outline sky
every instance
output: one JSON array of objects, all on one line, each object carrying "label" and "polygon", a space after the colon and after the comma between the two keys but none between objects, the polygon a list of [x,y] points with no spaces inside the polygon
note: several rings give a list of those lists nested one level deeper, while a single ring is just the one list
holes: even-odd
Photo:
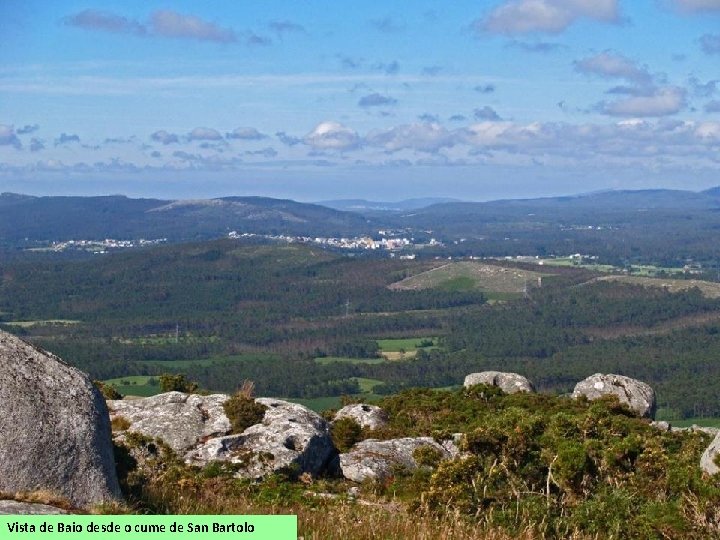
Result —
[{"label": "sky", "polygon": [[421,197],[449,197],[472,200],[575,194],[608,189],[668,188],[698,190],[720,185],[720,0],[486,0],[363,2],[306,0],[168,1],[0,0],[0,190],[38,195],[86,195],[115,194],[173,199],[256,194],[307,201],[350,198],[390,201]]}]

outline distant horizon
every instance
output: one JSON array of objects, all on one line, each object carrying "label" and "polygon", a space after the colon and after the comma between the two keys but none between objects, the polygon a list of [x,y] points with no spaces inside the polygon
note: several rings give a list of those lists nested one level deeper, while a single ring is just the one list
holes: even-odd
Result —
[{"label": "distant horizon", "polygon": [[0,196],[8,194],[35,197],[124,197],[130,199],[152,199],[169,201],[180,200],[204,200],[237,197],[256,197],[283,200],[290,200],[295,202],[320,205],[331,203],[359,201],[377,204],[395,204],[423,200],[445,199],[449,201],[473,203],[493,202],[507,200],[531,200],[547,198],[570,197],[582,197],[616,192],[671,191],[678,191],[698,194],[720,186],[720,182],[701,189],[685,189],[674,187],[647,187],[634,189],[618,188],[610,188],[579,192],[567,192],[547,195],[531,196],[503,197],[484,199],[473,199],[454,196],[410,196],[406,198],[394,199],[375,199],[358,196],[320,199],[305,199],[254,193],[230,193],[214,196],[201,196],[175,197],[163,195],[136,195],[120,192],[106,192],[90,194],[57,193],[53,194],[41,193],[33,193],[4,189],[0,186]]},{"label": "distant horizon", "polygon": [[91,194],[117,192],[146,197],[193,198],[239,193],[305,200],[358,197],[383,200],[444,196],[475,200],[540,197],[608,189],[670,188],[696,190],[720,184],[720,3],[716,0],[504,0],[440,2],[436,0],[347,3],[178,1],[169,6],[158,0],[78,3],[70,0],[5,0],[0,3],[4,47],[0,48],[0,190],[45,194]]}]

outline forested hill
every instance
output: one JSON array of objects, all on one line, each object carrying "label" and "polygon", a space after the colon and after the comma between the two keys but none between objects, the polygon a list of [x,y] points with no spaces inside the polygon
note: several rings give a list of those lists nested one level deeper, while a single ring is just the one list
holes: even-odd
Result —
[{"label": "forested hill", "polygon": [[152,199],[134,199],[122,196],[80,197],[36,197],[4,193],[0,197],[0,244],[12,245],[22,241],[55,241],[77,239],[95,240],[109,238],[121,239],[154,238],[166,237],[170,241],[202,239],[223,236],[232,230],[262,234],[327,235],[355,234],[367,232],[369,227],[366,219],[356,214],[336,210],[317,205],[260,197],[232,197],[217,199],[176,201]]}]

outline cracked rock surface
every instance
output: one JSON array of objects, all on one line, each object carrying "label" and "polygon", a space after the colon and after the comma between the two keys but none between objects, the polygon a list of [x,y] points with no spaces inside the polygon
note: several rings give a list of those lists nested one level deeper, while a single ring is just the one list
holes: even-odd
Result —
[{"label": "cracked rock surface", "polygon": [[576,384],[572,395],[573,399],[583,396],[592,401],[606,395],[616,395],[620,402],[627,405],[641,417],[654,418],[656,407],[655,392],[649,385],[641,381],[621,375],[596,373]]},{"label": "cracked rock surface", "polygon": [[121,496],[116,474],[108,412],[104,399],[84,373],[68,365],[59,358],[8,333],[0,331],[0,491],[10,492],[44,490],[58,494],[80,507],[116,500]]}]

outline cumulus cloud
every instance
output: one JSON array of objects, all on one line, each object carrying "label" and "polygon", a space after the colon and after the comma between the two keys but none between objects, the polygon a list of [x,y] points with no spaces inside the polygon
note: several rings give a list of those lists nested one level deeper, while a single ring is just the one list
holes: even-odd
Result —
[{"label": "cumulus cloud", "polygon": [[38,124],[35,124],[31,125],[26,125],[16,130],[16,133],[20,135],[30,134],[35,132],[39,129],[39,125]]},{"label": "cumulus cloud", "polygon": [[581,73],[598,75],[598,76],[610,78],[620,78],[628,80],[637,84],[648,84],[652,81],[652,77],[646,68],[638,66],[637,63],[620,54],[608,51],[586,58],[579,60],[574,63],[575,69]]},{"label": "cumulus cloud", "polygon": [[474,109],[473,113],[475,120],[500,121],[501,119],[497,113],[492,107],[488,106],[483,107]]},{"label": "cumulus cloud", "polygon": [[226,139],[256,140],[267,138],[267,136],[260,132],[254,127],[238,127],[231,132],[226,134]]},{"label": "cumulus cloud", "polygon": [[151,139],[164,145],[166,145],[179,142],[179,138],[176,134],[170,133],[164,130],[160,130],[151,134]]},{"label": "cumulus cloud", "polygon": [[397,100],[391,97],[387,96],[377,93],[373,93],[368,95],[364,96],[358,101],[358,106],[362,107],[389,106],[397,104]]},{"label": "cumulus cloud", "polygon": [[55,139],[54,144],[55,146],[64,145],[70,143],[80,143],[80,137],[75,134],[70,134],[62,133],[59,137]]},{"label": "cumulus cloud", "polygon": [[18,149],[22,148],[22,144],[17,136],[13,126],[6,125],[0,124],[0,146],[12,146]]},{"label": "cumulus cloud", "polygon": [[506,34],[519,34],[535,32],[559,33],[575,22],[584,18],[607,23],[617,22],[620,18],[617,0],[505,0],[484,18],[476,21],[473,26],[478,31]]},{"label": "cumulus cloud", "polygon": [[104,11],[91,9],[87,9],[74,15],[68,16],[63,19],[65,25],[74,26],[85,29],[102,31],[114,33],[121,33],[139,35],[145,35],[147,32],[147,28],[136,20],[125,17]]},{"label": "cumulus cloud", "polygon": [[[87,9],[76,14],[63,18],[64,24],[84,29],[140,36],[148,36],[228,43],[238,41],[238,35],[233,29],[221,27],[217,24],[193,15],[183,14],[169,9],[159,10],[152,13],[147,23],[142,23],[136,20],[106,11]],[[245,42],[250,45],[257,44],[266,44],[270,41],[249,31],[245,37]]]},{"label": "cumulus cloud", "polygon": [[215,141],[223,139],[222,135],[216,130],[211,128],[199,127],[195,127],[188,135],[188,140],[192,141],[201,140],[206,140]]},{"label": "cumulus cloud", "polygon": [[667,86],[656,89],[651,95],[639,95],[611,102],[604,102],[598,105],[599,112],[612,116],[644,117],[672,115],[683,109],[686,105],[686,91],[682,88],[674,86]]},{"label": "cumulus cloud", "polygon": [[705,12],[720,11],[720,0],[673,0],[674,4],[682,11],[693,13],[698,12]]},{"label": "cumulus cloud", "polygon": [[378,130],[370,132],[366,137],[366,143],[371,146],[379,147],[388,152],[393,152],[405,149],[411,149],[431,153],[438,152],[441,148],[452,146],[454,142],[452,133],[436,123],[415,123],[397,126],[387,130]]},{"label": "cumulus cloud", "polygon": [[689,80],[689,84],[692,89],[694,95],[701,97],[709,97],[715,94],[718,89],[718,83],[720,83],[720,80],[711,80],[705,83],[701,83],[696,77],[691,77]]},{"label": "cumulus cloud", "polygon": [[360,138],[355,131],[337,122],[331,121],[326,121],[320,123],[309,133],[304,137],[303,142],[316,150],[348,150],[358,147],[360,143]]},{"label": "cumulus cloud", "polygon": [[165,37],[176,38],[194,39],[204,41],[212,41],[224,43],[232,42],[237,40],[237,36],[233,30],[221,27],[211,22],[205,21],[197,16],[181,14],[171,10],[158,10],[151,15],[151,27],[154,34]]},{"label": "cumulus cloud", "polygon": [[700,42],[702,50],[707,54],[720,54],[720,34],[705,34],[700,38]]}]

